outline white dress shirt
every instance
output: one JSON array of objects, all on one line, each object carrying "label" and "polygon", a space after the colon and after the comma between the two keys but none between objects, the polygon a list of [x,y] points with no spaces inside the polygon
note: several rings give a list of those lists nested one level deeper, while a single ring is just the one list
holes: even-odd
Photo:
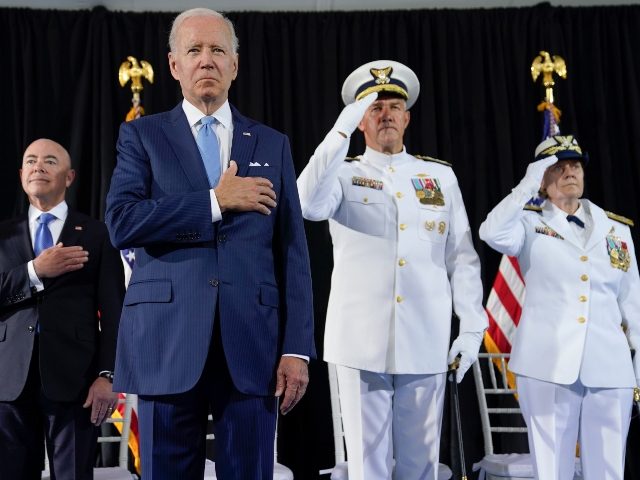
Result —
[{"label": "white dress shirt", "polygon": [[[221,174],[225,172],[229,166],[233,133],[233,126],[231,109],[227,99],[223,105],[210,116],[214,117],[217,121],[214,128],[220,148]],[[202,125],[200,120],[206,115],[184,98],[182,105],[183,110],[185,114],[195,140]],[[210,191],[211,200],[212,222],[221,221],[222,215],[213,187]]]},{"label": "white dress shirt", "polygon": [[[48,225],[52,235],[53,245],[57,243],[68,214],[68,205],[63,201],[47,212],[54,215],[56,218],[50,221]],[[35,247],[35,235],[39,224],[37,220],[43,212],[31,204],[28,211],[28,219],[29,229],[32,247]],[[37,275],[33,263],[32,259],[27,265],[30,282],[30,286],[34,287],[39,291],[43,290],[44,286],[41,280]]]}]

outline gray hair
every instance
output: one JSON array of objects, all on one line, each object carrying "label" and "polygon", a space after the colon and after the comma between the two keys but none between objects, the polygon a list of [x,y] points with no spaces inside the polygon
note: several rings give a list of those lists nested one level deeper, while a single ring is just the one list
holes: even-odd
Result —
[{"label": "gray hair", "polygon": [[175,53],[176,47],[176,39],[179,28],[186,19],[194,17],[211,17],[223,19],[229,30],[231,36],[233,53],[238,54],[239,43],[233,24],[226,16],[216,11],[206,8],[194,8],[182,12],[173,21],[169,37],[169,46],[171,51]]}]

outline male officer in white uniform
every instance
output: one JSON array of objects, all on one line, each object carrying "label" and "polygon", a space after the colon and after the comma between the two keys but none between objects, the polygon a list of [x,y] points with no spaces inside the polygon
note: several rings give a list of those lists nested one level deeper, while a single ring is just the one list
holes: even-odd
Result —
[{"label": "male officer in white uniform", "polygon": [[[640,347],[640,279],[628,219],[606,212],[588,200],[583,199],[585,155],[573,135],[549,137],[536,148],[536,161],[529,165],[524,179],[490,213],[480,229],[480,237],[493,248],[504,254],[517,256],[526,286],[526,295],[509,366],[516,375],[520,402],[528,428],[529,443],[538,480],[564,480],[573,478],[576,442],[579,438],[583,477],[587,480],[623,480],[625,448],[630,418],[634,388],[638,383],[640,369],[632,363],[630,346]],[[542,187],[546,199],[540,208],[522,207]]]},{"label": "male officer in white uniform", "polygon": [[[469,224],[457,180],[449,164],[440,160],[414,157],[405,151],[402,136],[409,123],[409,109],[417,99],[420,84],[414,72],[398,62],[381,59],[359,67],[345,80],[341,94],[346,106],[298,179],[303,215],[313,221],[328,219],[334,246],[334,265],[324,341],[324,360],[336,365],[347,448],[350,480],[376,480],[392,478],[436,480],[446,366],[461,354],[458,382],[476,358],[487,322],[483,308],[479,260],[472,244]],[[345,159],[352,134],[356,127],[365,134],[366,152],[355,159]],[[453,305],[460,320],[460,334],[448,353]]]}]

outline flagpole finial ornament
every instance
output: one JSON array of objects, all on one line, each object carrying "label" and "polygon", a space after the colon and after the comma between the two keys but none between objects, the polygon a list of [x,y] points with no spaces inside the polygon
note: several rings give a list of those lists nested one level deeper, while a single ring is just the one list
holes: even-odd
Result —
[{"label": "flagpole finial ornament", "polygon": [[531,72],[534,83],[542,72],[542,81],[545,88],[545,101],[552,104],[554,103],[553,92],[553,87],[555,83],[553,76],[555,72],[560,78],[566,79],[567,73],[566,65],[564,59],[558,55],[551,55],[545,51],[540,51],[539,55],[535,57],[531,65]]},{"label": "flagpole finial ornament", "polygon": [[132,101],[132,107],[127,116],[127,121],[137,118],[144,115],[144,110],[140,103],[140,93],[143,89],[142,78],[146,79],[149,83],[153,83],[154,76],[154,72],[150,63],[144,60],[139,62],[134,56],[128,56],[126,61],[121,64],[118,74],[119,83],[123,88],[131,79],[131,90],[133,94]]}]

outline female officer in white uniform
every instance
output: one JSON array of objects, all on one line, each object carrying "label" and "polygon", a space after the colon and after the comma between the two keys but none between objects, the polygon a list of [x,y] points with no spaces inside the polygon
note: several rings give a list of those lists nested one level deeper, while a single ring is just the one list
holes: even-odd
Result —
[{"label": "female officer in white uniform", "polygon": [[[640,346],[640,279],[628,220],[605,211],[582,197],[584,184],[584,166],[588,159],[573,136],[554,136],[542,142],[536,149],[536,161],[530,164],[523,180],[490,213],[480,229],[480,237],[497,251],[518,258],[526,286],[526,295],[509,366],[516,375],[520,404],[527,424],[530,449],[533,456],[537,480],[564,480],[573,478],[576,443],[579,439],[584,480],[623,480],[625,448],[633,398],[633,388],[637,385],[639,370],[632,362],[630,347]],[[540,208],[522,208],[540,188],[546,199]]]}]

